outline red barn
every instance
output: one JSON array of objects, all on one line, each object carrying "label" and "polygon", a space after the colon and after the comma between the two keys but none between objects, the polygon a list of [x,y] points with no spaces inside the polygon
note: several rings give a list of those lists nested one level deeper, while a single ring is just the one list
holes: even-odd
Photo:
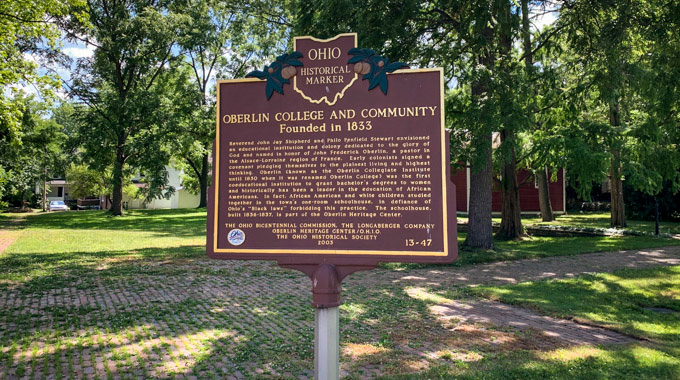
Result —
[{"label": "red barn", "polygon": [[[523,214],[535,214],[540,212],[538,192],[538,186],[533,177],[532,173],[526,170],[519,170],[517,175],[520,186],[519,192],[520,202],[520,209]],[[470,168],[466,167],[456,170],[452,170],[451,176],[452,180],[456,186],[456,200],[458,212],[467,213],[469,204],[470,190],[469,184],[470,178]],[[566,193],[565,170],[561,168],[557,173],[557,180],[553,182],[549,180],[549,189],[552,208],[554,213],[559,214],[563,214],[566,209]],[[498,182],[496,181],[492,194],[492,212],[497,213],[501,213],[501,195]]]}]

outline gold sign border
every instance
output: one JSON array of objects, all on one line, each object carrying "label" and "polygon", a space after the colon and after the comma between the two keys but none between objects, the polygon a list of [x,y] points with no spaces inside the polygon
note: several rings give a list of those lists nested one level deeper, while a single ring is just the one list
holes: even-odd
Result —
[{"label": "gold sign border", "polygon": [[[344,87],[341,92],[336,93],[333,101],[331,103],[328,99],[328,96],[324,96],[317,100],[312,98],[308,96],[301,90],[297,86],[297,81],[298,75],[293,77],[293,86],[294,90],[300,94],[305,99],[309,101],[314,104],[319,104],[324,101],[327,105],[332,106],[340,99],[344,96],[345,92],[358,78],[358,74],[356,72],[354,76],[347,86]],[[350,36],[354,36],[354,47],[357,47],[358,38],[356,33],[344,33],[328,39],[320,39],[310,36],[302,36],[294,37],[294,51],[297,51],[297,39],[310,39],[317,42],[328,42],[333,41],[341,37]]]},{"label": "gold sign border", "polygon": [[387,75],[399,75],[426,72],[440,72],[440,108],[442,175],[443,235],[444,251],[401,251],[379,250],[355,250],[345,249],[341,250],[301,249],[232,249],[218,248],[218,205],[219,201],[218,190],[219,186],[220,142],[220,84],[251,82],[262,82],[256,78],[248,78],[217,81],[217,95],[215,164],[214,181],[214,220],[213,251],[217,253],[256,253],[289,254],[362,255],[405,256],[448,256],[448,225],[447,204],[448,200],[447,191],[447,172],[448,164],[446,160],[447,154],[445,137],[444,86],[444,79],[443,68],[431,68],[427,69],[405,69],[399,70]]}]

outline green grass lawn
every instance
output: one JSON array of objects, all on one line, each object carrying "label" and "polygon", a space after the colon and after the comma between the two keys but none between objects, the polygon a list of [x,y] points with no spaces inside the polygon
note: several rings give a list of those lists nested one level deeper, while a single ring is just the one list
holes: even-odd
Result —
[{"label": "green grass lawn", "polygon": [[[558,215],[555,221],[549,222],[542,222],[540,216],[522,216],[522,223],[525,225],[560,225],[576,227],[610,228],[610,213],[604,212],[576,212],[566,215]],[[626,229],[630,230],[653,233],[655,229],[655,221],[632,220],[628,219]],[[676,222],[660,222],[660,233],[680,234],[680,223]],[[500,218],[493,218],[493,222],[500,223]],[[467,217],[459,217],[460,220],[467,221]]]},{"label": "green grass lawn", "polygon": [[[659,238],[651,236],[596,236],[592,237],[531,237],[515,241],[495,241],[495,250],[487,252],[463,252],[460,263],[475,263],[489,261],[511,260],[529,258],[538,258],[554,256],[576,255],[585,253],[640,249],[680,245],[680,240]],[[465,234],[461,234],[463,239]]]},{"label": "green grass lawn", "polygon": [[0,256],[0,285],[18,281],[25,281],[32,278],[39,279],[42,284],[51,282],[64,283],[77,276],[79,271],[87,271],[100,265],[107,260],[123,260],[127,262],[195,257],[205,254],[205,210],[146,210],[130,211],[122,218],[111,217],[104,211],[56,212],[12,215],[1,214],[0,224],[9,226],[11,219],[22,221],[20,238]]},{"label": "green grass lawn", "polygon": [[[530,282],[506,286],[489,286],[467,289],[464,293],[530,308],[545,314],[598,325],[644,339],[647,343],[621,347],[574,347],[542,352],[520,350],[486,358],[474,363],[457,362],[449,366],[442,366],[419,374],[390,377],[396,379],[445,378],[473,379],[477,378],[492,379],[514,378],[519,379],[565,379],[636,378],[675,379],[680,378],[680,266],[633,270],[623,270],[612,273],[585,275],[570,279]],[[461,291],[456,290],[441,293],[447,296],[458,296]]]},{"label": "green grass lawn", "polygon": [[601,326],[644,339],[641,343],[624,346],[581,346],[542,350],[517,349],[493,353],[475,361],[463,361],[452,358],[450,364],[436,367],[423,372],[384,377],[388,379],[618,379],[680,379],[680,266],[633,270],[623,270],[612,273],[585,275],[572,279],[530,282],[507,286],[487,286],[475,288],[439,290],[431,297],[433,303],[440,299],[452,299],[478,296],[533,309],[541,313]]},{"label": "green grass lawn", "polygon": [[[558,216],[554,222],[542,222],[539,216],[537,217],[524,219],[527,224],[546,225],[565,225],[579,227],[610,228],[610,213],[574,213],[567,215]],[[627,220],[627,225],[626,229],[645,232],[653,233],[655,228],[655,221],[633,220]],[[680,234],[680,223],[676,222],[660,222],[660,233]]]}]

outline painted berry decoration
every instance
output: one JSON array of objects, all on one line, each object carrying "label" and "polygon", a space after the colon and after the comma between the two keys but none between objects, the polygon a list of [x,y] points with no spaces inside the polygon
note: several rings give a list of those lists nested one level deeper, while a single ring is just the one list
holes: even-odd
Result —
[{"label": "painted berry decoration", "polygon": [[391,62],[386,58],[376,55],[375,51],[368,49],[351,48],[348,52],[353,57],[348,60],[348,64],[355,64],[354,72],[362,74],[362,80],[369,79],[369,90],[379,86],[383,93],[387,95],[388,85],[388,79],[386,74],[402,68],[408,67],[404,62]]},{"label": "painted berry decoration", "polygon": [[297,74],[297,71],[295,67],[291,66],[287,66],[282,69],[282,77],[285,79],[289,79],[293,77]]},{"label": "painted berry decoration", "polygon": [[290,83],[290,78],[296,75],[297,71],[295,67],[298,66],[303,66],[302,62],[298,60],[303,57],[300,52],[294,52],[278,56],[272,64],[264,67],[262,71],[256,70],[247,74],[246,77],[254,77],[266,81],[265,91],[267,99],[270,99],[274,91],[283,94],[283,85]]},{"label": "painted berry decoration", "polygon": [[354,69],[355,73],[364,75],[370,72],[370,64],[366,62],[358,62],[354,65]]}]

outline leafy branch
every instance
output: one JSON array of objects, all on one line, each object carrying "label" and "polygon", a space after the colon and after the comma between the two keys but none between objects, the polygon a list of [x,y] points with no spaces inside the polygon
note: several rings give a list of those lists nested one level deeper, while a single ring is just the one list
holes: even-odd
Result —
[{"label": "leafy branch", "polygon": [[351,48],[348,53],[354,56],[348,60],[348,64],[355,64],[354,71],[359,74],[363,74],[362,80],[369,79],[369,91],[378,86],[386,96],[388,88],[388,83],[387,74],[395,71],[399,69],[408,67],[408,65],[402,62],[391,62],[386,58],[376,55],[375,51],[368,49]]},{"label": "leafy branch", "polygon": [[262,71],[256,70],[247,74],[246,77],[254,77],[262,80],[266,80],[266,95],[268,100],[270,99],[274,91],[275,91],[283,95],[283,85],[291,83],[289,79],[297,74],[295,67],[303,66],[303,63],[299,60],[303,55],[299,52],[296,51],[289,54],[284,54],[277,57],[275,61],[269,65],[265,65]]}]

